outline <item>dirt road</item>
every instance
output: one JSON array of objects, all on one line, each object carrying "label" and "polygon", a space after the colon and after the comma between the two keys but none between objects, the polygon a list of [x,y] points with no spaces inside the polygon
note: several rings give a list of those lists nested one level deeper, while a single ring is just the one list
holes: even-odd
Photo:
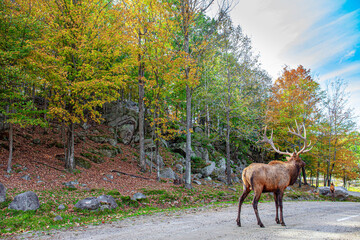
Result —
[{"label": "dirt road", "polygon": [[[208,239],[325,239],[360,239],[360,203],[342,202],[284,202],[284,218],[287,226],[283,227],[275,223],[275,207],[273,202],[259,204],[259,214],[266,228],[261,228],[256,224],[256,220],[252,206],[247,204],[243,206],[241,219],[242,223],[242,227],[237,227],[235,222],[237,211],[237,207],[233,205],[223,208],[205,208],[168,213],[161,213],[150,216],[135,217],[114,223],[75,229],[70,231],[60,231],[52,232],[51,235],[41,235],[34,236],[31,238],[50,239],[136,239],[142,240],[147,239],[151,240],[166,239],[176,240],[191,239],[199,240]],[[31,236],[22,236],[28,238]]]}]

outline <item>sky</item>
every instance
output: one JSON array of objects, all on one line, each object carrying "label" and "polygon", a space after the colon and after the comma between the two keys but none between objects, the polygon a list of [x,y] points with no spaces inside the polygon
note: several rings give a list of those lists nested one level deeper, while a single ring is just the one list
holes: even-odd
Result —
[{"label": "sky", "polygon": [[[324,91],[328,82],[337,78],[344,79],[348,84],[347,90],[349,94],[349,108],[353,108],[355,115],[360,116],[360,0],[244,0],[240,0],[230,14],[235,25],[240,25],[245,33],[251,38],[254,52],[259,54],[262,67],[275,79],[280,76],[285,65],[295,69],[298,65],[303,65],[306,69],[310,69],[313,77],[319,82]],[[360,117],[355,120],[360,127]]]}]

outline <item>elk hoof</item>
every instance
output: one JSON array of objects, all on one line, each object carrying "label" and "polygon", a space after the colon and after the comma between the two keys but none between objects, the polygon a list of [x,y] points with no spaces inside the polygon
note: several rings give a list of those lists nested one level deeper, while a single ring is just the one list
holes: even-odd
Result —
[{"label": "elk hoof", "polygon": [[286,225],[283,221],[281,224],[282,226],[286,226]]},{"label": "elk hoof", "polygon": [[266,227],[261,223],[258,225],[262,228]]},{"label": "elk hoof", "polygon": [[277,224],[281,224],[280,223],[279,219],[276,218],[275,220]]},{"label": "elk hoof", "polygon": [[236,221],[238,226],[241,227],[241,225],[240,221]]}]

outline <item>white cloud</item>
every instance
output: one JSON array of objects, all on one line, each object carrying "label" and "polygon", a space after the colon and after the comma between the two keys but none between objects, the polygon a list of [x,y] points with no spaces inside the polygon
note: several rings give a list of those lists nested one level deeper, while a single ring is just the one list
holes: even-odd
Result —
[{"label": "white cloud", "polygon": [[336,10],[344,1],[336,1],[319,0],[315,1],[309,0],[291,0],[293,1],[283,0],[268,1],[258,0],[241,0],[231,14],[235,24],[240,24],[246,33],[251,37],[255,50],[260,52],[263,67],[275,78],[279,75],[284,65],[286,64],[292,67],[302,64],[307,68],[307,63],[300,60],[311,60],[304,57],[296,57],[286,54],[290,49],[296,46],[297,42],[304,37],[304,33],[308,31],[314,23],[320,21],[323,17]]},{"label": "white cloud", "polygon": [[[354,64],[347,65],[341,68],[333,70],[333,71],[327,73],[327,74],[320,76],[320,80],[323,82],[324,81],[331,80],[338,77],[343,78],[346,76],[352,75],[357,73],[359,71],[360,67],[360,63],[352,63]],[[354,85],[360,85],[360,82],[358,81],[352,81]]]},{"label": "white cloud", "polygon": [[343,63],[342,62],[347,60],[353,57],[354,55],[355,57],[356,50],[350,50],[352,51],[348,51],[340,60],[339,63]]}]

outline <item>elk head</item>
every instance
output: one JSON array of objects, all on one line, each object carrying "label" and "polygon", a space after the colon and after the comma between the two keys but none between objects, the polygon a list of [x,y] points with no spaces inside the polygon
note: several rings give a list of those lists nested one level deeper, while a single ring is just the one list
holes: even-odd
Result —
[{"label": "elk head", "polygon": [[270,144],[273,149],[278,153],[284,155],[289,155],[286,158],[288,162],[293,161],[300,167],[304,167],[305,166],[305,162],[301,160],[300,155],[300,154],[308,152],[312,149],[311,144],[307,144],[306,133],[306,129],[303,123],[302,125],[303,129],[303,133],[304,135],[301,134],[301,131],[297,123],[296,121],[296,125],[297,131],[293,129],[288,128],[289,130],[288,132],[298,137],[304,141],[304,145],[302,149],[301,150],[297,152],[295,148],[293,153],[287,152],[289,151],[284,152],[275,147],[273,140],[273,131],[271,132],[271,136],[269,140],[266,134],[267,126],[265,127],[263,142]]}]

